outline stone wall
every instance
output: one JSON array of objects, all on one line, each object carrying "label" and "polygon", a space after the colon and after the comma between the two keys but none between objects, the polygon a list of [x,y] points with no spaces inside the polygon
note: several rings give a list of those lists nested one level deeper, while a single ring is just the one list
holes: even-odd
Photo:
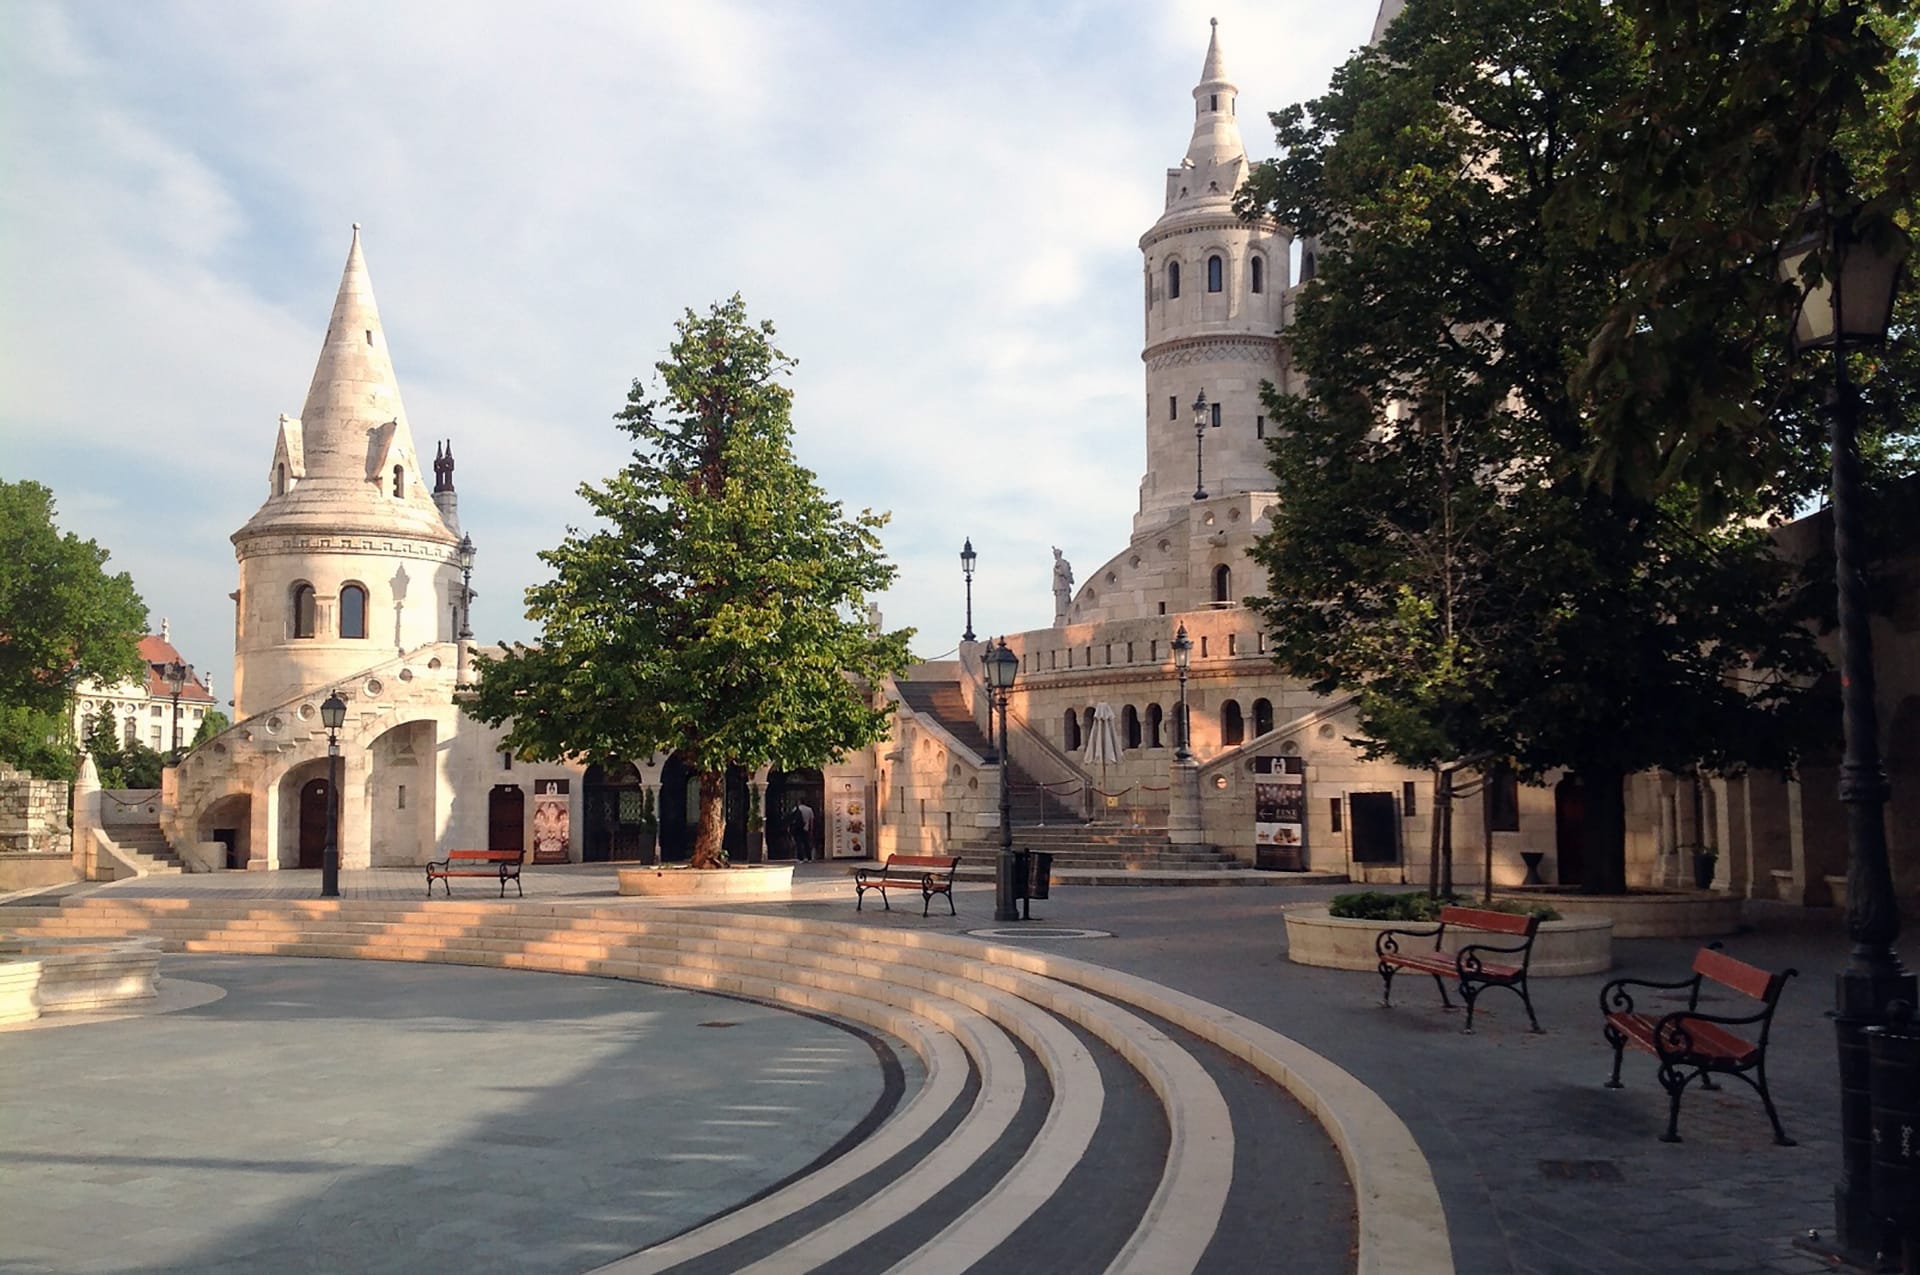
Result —
[{"label": "stone wall", "polygon": [[70,855],[71,837],[68,816],[68,785],[65,781],[40,780],[0,763],[0,854],[44,854]]}]

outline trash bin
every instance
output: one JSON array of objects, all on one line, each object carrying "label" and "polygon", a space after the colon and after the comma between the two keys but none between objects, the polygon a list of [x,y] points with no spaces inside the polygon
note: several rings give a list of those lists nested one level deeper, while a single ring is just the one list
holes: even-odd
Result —
[{"label": "trash bin", "polygon": [[1032,857],[1031,852],[1026,850],[1014,850],[1012,856],[1012,881],[1013,899],[1017,901],[1029,898],[1029,875]]},{"label": "trash bin", "polygon": [[1920,1231],[1920,1025],[1914,1024],[1912,1007],[1898,1002],[1888,1024],[1866,1029],[1869,1070],[1870,1128],[1871,1132],[1870,1191],[1874,1214],[1897,1224],[1910,1254]]},{"label": "trash bin", "polygon": [[1045,900],[1049,898],[1050,878],[1053,855],[1047,852],[1030,852],[1030,870],[1028,898],[1033,899]]}]

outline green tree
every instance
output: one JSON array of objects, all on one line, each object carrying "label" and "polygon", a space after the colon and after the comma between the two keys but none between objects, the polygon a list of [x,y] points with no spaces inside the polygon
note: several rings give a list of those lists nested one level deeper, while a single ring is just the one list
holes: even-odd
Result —
[{"label": "green tree", "polygon": [[1308,393],[1267,399],[1281,427],[1272,451],[1281,503],[1255,557],[1270,571],[1270,597],[1260,603],[1282,665],[1323,692],[1354,691],[1374,752],[1441,771],[1472,757],[1500,761],[1529,778],[1567,767],[1587,782],[1586,889],[1624,889],[1624,777],[1647,767],[1783,763],[1801,725],[1795,677],[1818,666],[1809,636],[1786,613],[1789,580],[1759,531],[1733,519],[1698,528],[1683,491],[1664,497],[1591,481],[1595,401],[1578,380],[1590,339],[1607,314],[1631,254],[1564,211],[1562,190],[1582,176],[1582,139],[1645,74],[1622,16],[1602,0],[1489,0],[1473,6],[1413,0],[1381,41],[1340,68],[1326,97],[1273,116],[1284,155],[1256,172],[1242,203],[1320,237],[1318,281],[1304,293],[1288,343]]},{"label": "green tree", "polygon": [[88,679],[111,685],[141,673],[138,641],[146,626],[147,612],[127,573],[109,575],[104,568],[109,554],[94,542],[57,530],[52,492],[37,482],[0,480],[0,758],[50,778],[71,778],[75,759],[69,717],[74,689]]},{"label": "green tree", "polygon": [[907,666],[909,630],[873,633],[864,613],[867,600],[895,577],[878,538],[886,516],[867,511],[848,517],[792,455],[790,360],[773,345],[771,324],[751,322],[738,295],[702,315],[687,311],[658,373],[659,397],[637,379],[616,419],[636,443],[631,462],[602,484],[579,488],[600,525],[570,532],[557,548],[540,554],[555,576],[527,592],[528,616],[542,625],[539,645],[515,644],[500,658],[477,660],[479,684],[470,712],[491,724],[511,723],[505,744],[526,759],[611,759],[677,751],[699,776],[701,797],[694,867],[724,865],[724,772],[729,765],[819,766],[885,736],[889,714],[875,699],[875,684]]},{"label": "green tree", "polygon": [[208,711],[201,721],[192,738],[190,748],[196,748],[201,744],[228,729],[231,724],[225,714],[218,709]]}]

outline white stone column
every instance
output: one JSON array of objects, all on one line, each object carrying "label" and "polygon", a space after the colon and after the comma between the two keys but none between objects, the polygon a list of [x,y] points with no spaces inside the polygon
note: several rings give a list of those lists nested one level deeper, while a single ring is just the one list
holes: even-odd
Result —
[{"label": "white stone column", "polygon": [[1200,805],[1201,793],[1198,763],[1175,761],[1170,768],[1168,833],[1170,843],[1181,845],[1201,844],[1204,839],[1203,820]]}]

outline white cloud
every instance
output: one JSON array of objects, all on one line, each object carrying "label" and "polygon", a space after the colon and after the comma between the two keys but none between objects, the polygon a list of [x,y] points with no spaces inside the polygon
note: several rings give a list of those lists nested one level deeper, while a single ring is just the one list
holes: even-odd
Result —
[{"label": "white cloud", "polygon": [[227,537],[262,499],[276,415],[299,412],[352,223],[363,222],[370,265],[419,446],[454,439],[464,519],[482,548],[475,625],[484,637],[528,636],[518,598],[541,570],[533,555],[585,516],[573,488],[611,472],[625,455],[609,417],[665,350],[677,314],[740,290],[797,358],[796,448],[846,506],[894,510],[887,540],[902,576],[883,603],[890,623],[917,625],[927,655],[950,649],[963,619],[957,548],[969,534],[980,552],[975,630],[1025,629],[1051,618],[1048,545],[1060,544],[1085,574],[1125,545],[1143,461],[1138,237],[1159,213],[1163,170],[1183,153],[1209,17],[1218,14],[1251,152],[1271,150],[1264,113],[1321,90],[1331,66],[1368,34],[1373,6],[1232,3],[918,4],[406,4],[346,1],[242,6],[186,1],[106,8],[16,2],[0,60],[0,249],[10,303],[0,310],[0,473],[48,481],[68,526],[107,544],[195,661],[230,680],[232,553]]}]

